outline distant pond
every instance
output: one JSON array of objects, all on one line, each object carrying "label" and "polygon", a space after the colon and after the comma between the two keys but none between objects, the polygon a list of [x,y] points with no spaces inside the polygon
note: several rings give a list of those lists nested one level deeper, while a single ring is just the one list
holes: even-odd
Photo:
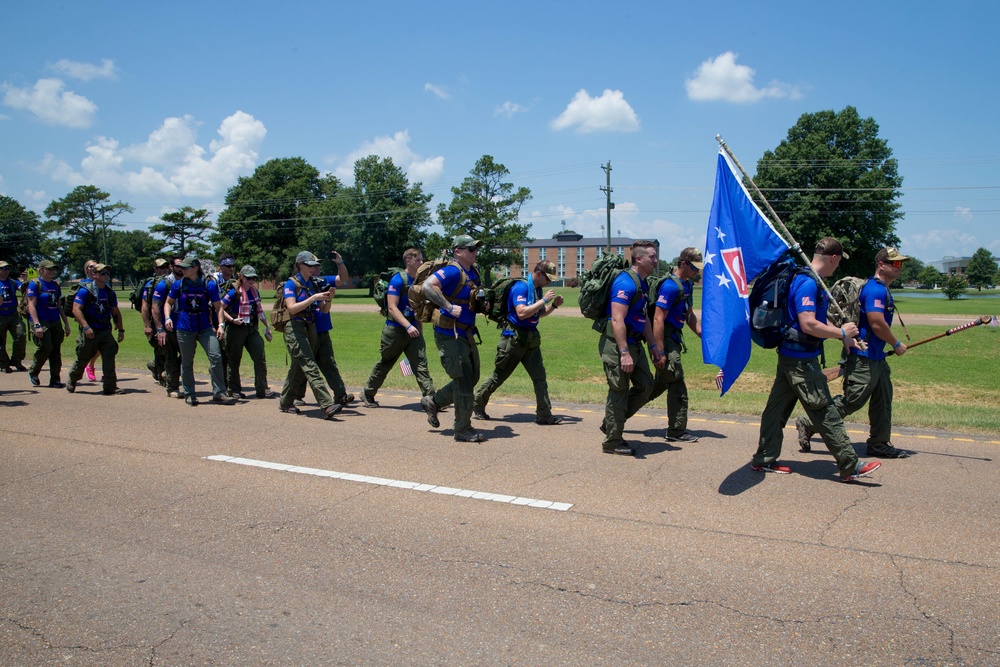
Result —
[{"label": "distant pond", "polygon": [[[948,299],[942,292],[934,290],[893,290],[893,295],[900,298],[944,299]],[[982,299],[996,299],[1000,298],[1000,294],[979,294],[973,291],[969,291],[963,296],[958,300],[973,298]]]}]

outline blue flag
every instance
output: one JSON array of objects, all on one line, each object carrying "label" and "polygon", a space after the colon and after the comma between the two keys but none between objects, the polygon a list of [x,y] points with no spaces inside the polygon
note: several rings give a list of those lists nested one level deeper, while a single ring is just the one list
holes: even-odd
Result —
[{"label": "blue flag", "polygon": [[703,272],[702,327],[703,362],[722,368],[717,383],[723,396],[740,375],[750,358],[751,350],[749,299],[749,283],[790,248],[749,196],[738,173],[722,149],[718,158],[714,198],[708,224]]}]

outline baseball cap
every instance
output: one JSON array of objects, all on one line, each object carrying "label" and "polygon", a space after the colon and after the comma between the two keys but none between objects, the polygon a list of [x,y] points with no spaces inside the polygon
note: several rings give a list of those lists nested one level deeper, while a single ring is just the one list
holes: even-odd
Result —
[{"label": "baseball cap", "polygon": [[235,267],[235,260],[231,257],[225,257],[220,262],[220,266],[226,266]]},{"label": "baseball cap", "polygon": [[10,266],[8,262],[0,260],[0,269],[5,269],[9,270]]},{"label": "baseball cap", "polygon": [[95,271],[99,273],[103,271],[107,270],[110,272],[112,267],[110,265],[102,264],[101,265],[100,263],[95,265]]},{"label": "baseball cap", "polygon": [[161,258],[154,259],[154,267],[158,268],[162,268],[168,266],[169,262],[165,259]]},{"label": "baseball cap", "polygon": [[240,270],[240,275],[247,278],[254,278],[259,277],[256,271],[253,266],[249,265],[244,265]]},{"label": "baseball cap", "polygon": [[688,247],[681,251],[678,259],[682,262],[690,262],[698,271],[702,270],[704,265],[702,253],[697,249],[693,247]]},{"label": "baseball cap", "polygon": [[180,266],[181,268],[186,269],[190,268],[194,266],[200,267],[200,261],[195,257],[191,256],[187,256],[181,261]]},{"label": "baseball cap", "polygon": [[815,247],[815,254],[834,256],[832,255],[841,255],[845,259],[850,259],[849,255],[844,249],[840,241],[832,237],[824,237],[818,241]]},{"label": "baseball cap", "polygon": [[543,260],[538,264],[537,268],[543,272],[550,281],[557,281],[558,279],[557,270],[555,265],[552,261]]},{"label": "baseball cap", "polygon": [[483,242],[475,240],[469,235],[457,235],[453,237],[452,248],[479,248]]},{"label": "baseball cap", "polygon": [[56,264],[49,260],[44,260],[38,263],[38,268],[49,268],[53,269],[58,268]]},{"label": "baseball cap", "polygon": [[876,254],[875,259],[876,263],[880,262],[907,261],[911,258],[910,257],[902,255],[896,247],[887,247],[882,249]]},{"label": "baseball cap", "polygon": [[317,257],[312,253],[308,251],[300,251],[297,255],[295,260],[296,264],[305,264],[309,266],[318,266],[320,263]]}]

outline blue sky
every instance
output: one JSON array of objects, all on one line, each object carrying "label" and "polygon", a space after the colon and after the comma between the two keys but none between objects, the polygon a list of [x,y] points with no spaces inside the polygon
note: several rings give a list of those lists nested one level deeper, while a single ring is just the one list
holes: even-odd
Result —
[{"label": "blue sky", "polygon": [[565,226],[589,236],[601,235],[605,219],[602,164],[612,161],[613,231],[631,237],[658,237],[668,258],[687,245],[704,246],[720,133],[751,174],[760,155],[780,142],[802,114],[854,105],[862,116],[875,118],[901,166],[904,216],[897,229],[903,251],[928,262],[986,247],[1000,257],[1000,133],[997,124],[1000,2],[935,3],[931,9],[911,2],[767,3],[588,2],[290,2],[54,3],[13,3],[5,9],[5,40],[0,53],[0,192],[37,211],[82,183],[93,183],[136,208],[125,217],[129,229],[144,229],[164,212],[188,205],[220,212],[227,189],[269,159],[298,156],[351,182],[354,159],[373,153],[390,157],[441,204],[484,153],[508,167],[513,183],[531,188],[534,198],[521,210],[535,237],[548,237]]}]

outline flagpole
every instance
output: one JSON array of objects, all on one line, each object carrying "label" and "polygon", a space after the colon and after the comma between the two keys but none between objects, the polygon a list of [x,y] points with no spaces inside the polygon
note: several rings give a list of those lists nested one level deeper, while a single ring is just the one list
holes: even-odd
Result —
[{"label": "flagpole", "polygon": [[806,256],[800,245],[771,206],[767,199],[730,149],[721,135],[716,135],[716,140],[727,155],[738,168],[746,181],[751,185],[753,190],[766,207],[767,210],[783,232],[786,239],[791,241],[793,250],[797,251],[806,266],[822,287],[829,298],[829,302],[843,319],[846,315],[837,303],[825,282],[812,268],[810,258]]}]

